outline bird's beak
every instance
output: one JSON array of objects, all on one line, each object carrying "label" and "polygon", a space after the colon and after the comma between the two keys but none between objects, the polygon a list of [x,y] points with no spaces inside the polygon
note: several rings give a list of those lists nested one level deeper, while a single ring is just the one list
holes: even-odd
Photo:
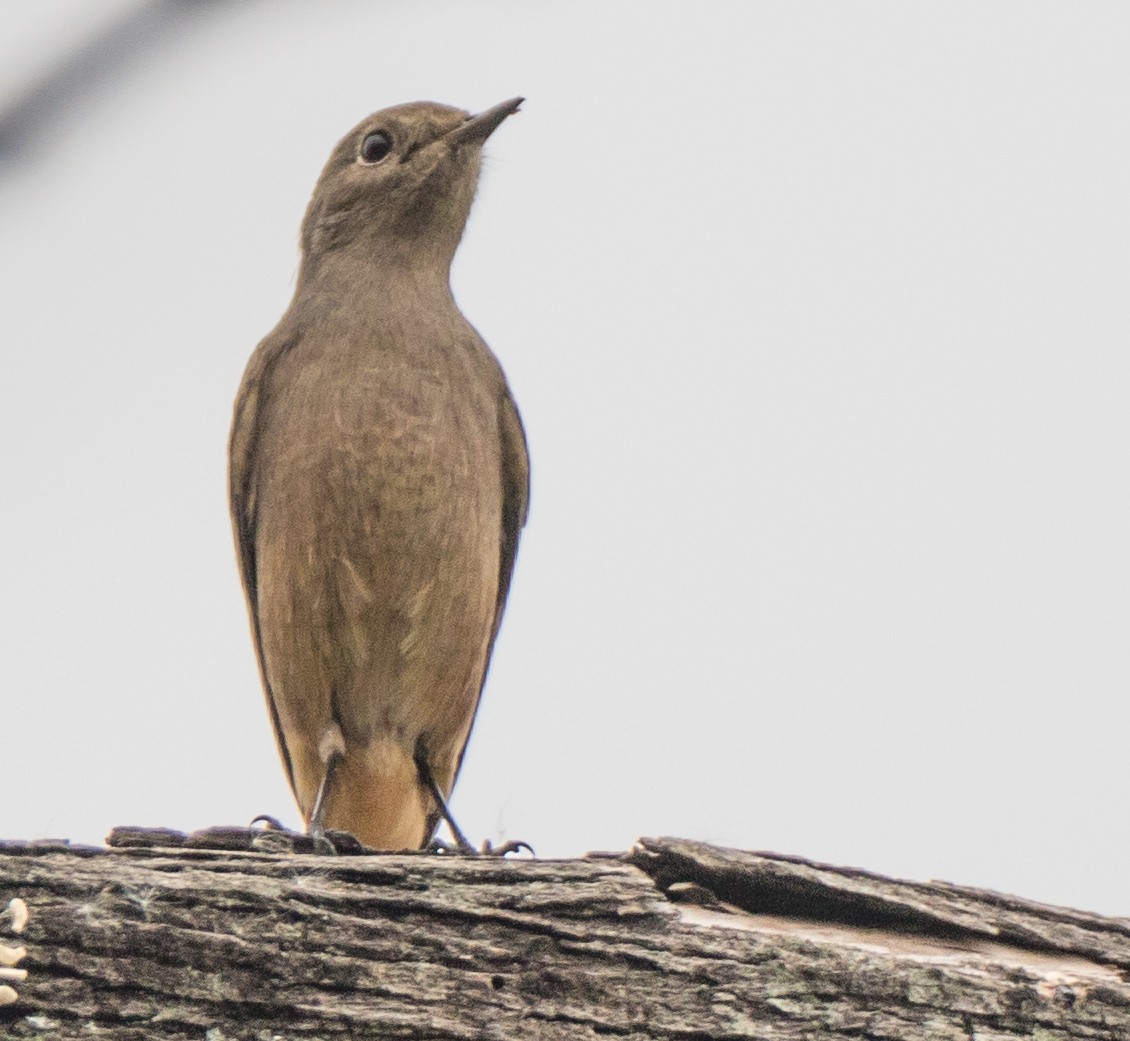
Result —
[{"label": "bird's beak", "polygon": [[454,145],[473,142],[482,143],[507,117],[516,112],[525,99],[521,97],[516,97],[488,109],[481,113],[471,116],[464,122],[446,135],[446,139]]}]

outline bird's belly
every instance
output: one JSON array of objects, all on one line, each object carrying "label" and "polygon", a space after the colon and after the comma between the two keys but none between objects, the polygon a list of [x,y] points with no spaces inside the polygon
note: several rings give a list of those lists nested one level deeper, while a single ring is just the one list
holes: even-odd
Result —
[{"label": "bird's belly", "polygon": [[[362,409],[346,395],[334,408],[290,411],[291,427],[270,440],[286,446],[285,456],[266,469],[259,489],[256,557],[260,584],[259,606],[266,665],[287,742],[314,747],[327,724],[337,722],[348,746],[361,749],[390,739],[411,753],[422,734],[436,759],[457,758],[470,725],[486,665],[498,589],[501,504],[497,435],[476,409],[392,407],[386,400]],[[300,774],[301,749],[290,749]]]}]

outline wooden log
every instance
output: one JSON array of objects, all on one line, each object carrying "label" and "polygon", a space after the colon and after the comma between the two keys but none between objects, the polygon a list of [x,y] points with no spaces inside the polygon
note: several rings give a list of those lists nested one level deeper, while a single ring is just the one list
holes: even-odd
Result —
[{"label": "wooden log", "polygon": [[568,860],[473,858],[428,854],[314,856],[288,835],[237,828],[195,834],[119,828],[108,848],[74,847],[62,842],[0,843],[0,908],[15,898],[26,903],[29,921],[18,936],[0,924],[0,949],[27,951],[2,981],[17,997],[0,1009],[0,1036],[49,1038],[272,1039],[278,1038],[537,1039],[860,1039],[979,1041],[1130,1038],[1130,922],[942,883],[911,883],[773,854],[740,852],[675,839],[641,840],[631,852]]}]

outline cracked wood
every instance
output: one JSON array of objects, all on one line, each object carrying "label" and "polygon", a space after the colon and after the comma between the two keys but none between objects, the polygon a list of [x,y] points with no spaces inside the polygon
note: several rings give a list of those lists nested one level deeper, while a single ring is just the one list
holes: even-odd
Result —
[{"label": "cracked wood", "polygon": [[248,829],[218,829],[192,836],[161,830],[119,829],[108,849],[53,843],[0,843],[0,901],[21,897],[29,908],[17,1001],[0,1008],[0,1034],[11,1037],[160,1039],[303,1038],[527,1038],[792,1039],[805,1037],[911,1039],[1130,1039],[1130,922],[940,883],[908,883],[795,858],[727,850],[682,840],[642,840],[631,853],[561,861],[370,854],[322,857],[300,852],[302,840]]}]

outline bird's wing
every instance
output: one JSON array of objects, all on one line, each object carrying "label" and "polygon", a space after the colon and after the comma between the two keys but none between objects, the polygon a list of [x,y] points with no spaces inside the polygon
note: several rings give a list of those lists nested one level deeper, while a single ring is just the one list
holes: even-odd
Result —
[{"label": "bird's wing", "polygon": [[[500,536],[499,577],[495,611],[484,671],[472,716],[472,725],[486,677],[494,644],[500,628],[516,557],[520,533],[527,519],[530,494],[530,473],[527,443],[521,419],[508,387],[504,385],[499,412],[499,428],[501,447],[501,477],[503,494],[502,527]],[[453,780],[458,776],[470,735],[470,727],[457,757]]]},{"label": "bird's wing", "polygon": [[503,495],[502,528],[500,543],[499,583],[491,641],[491,648],[500,626],[515,562],[520,532],[528,516],[530,489],[530,473],[528,451],[523,425],[515,404],[507,388],[504,392],[500,409],[501,456]]},{"label": "bird's wing", "polygon": [[278,746],[291,788],[295,790],[293,766],[281,725],[275,700],[267,674],[259,619],[256,559],[257,499],[256,490],[256,470],[261,411],[270,374],[279,359],[292,345],[294,341],[272,335],[261,342],[248,363],[236,401],[229,445],[229,497],[234,536],[259,667]]}]

